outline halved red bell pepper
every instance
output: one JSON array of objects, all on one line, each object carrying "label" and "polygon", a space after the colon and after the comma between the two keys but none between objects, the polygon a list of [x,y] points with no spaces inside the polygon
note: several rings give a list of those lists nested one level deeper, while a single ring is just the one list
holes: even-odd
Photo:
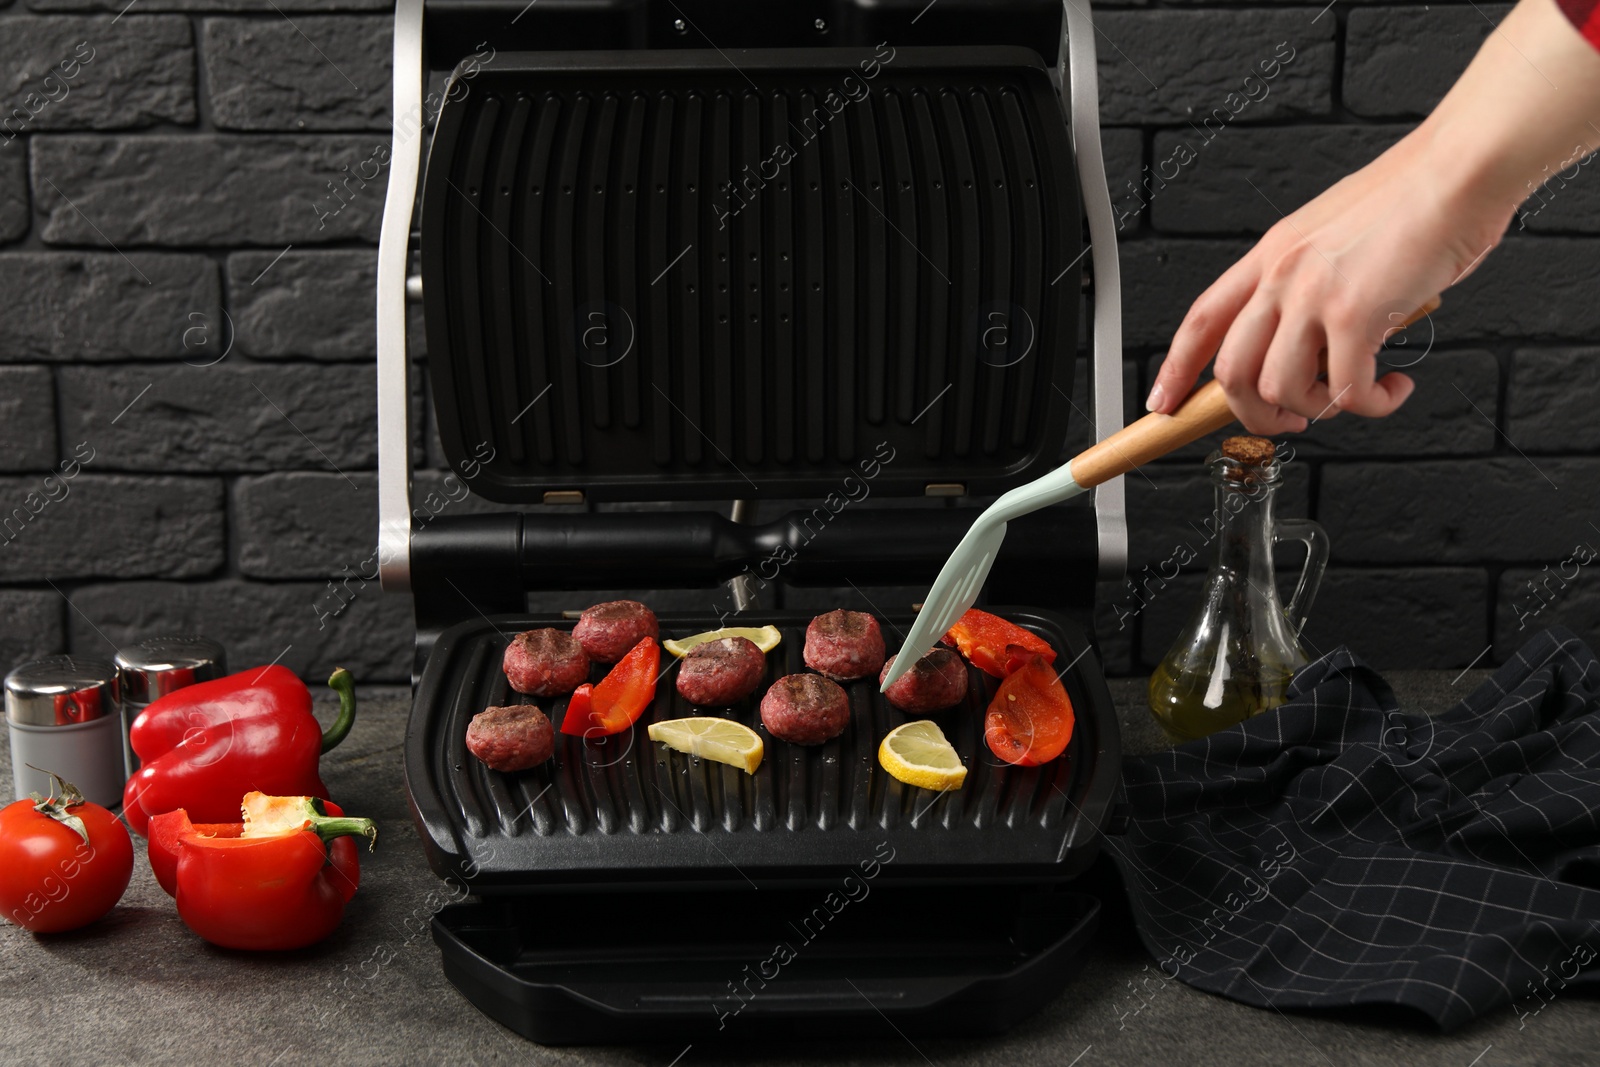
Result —
[{"label": "halved red bell pepper", "polygon": [[253,790],[271,795],[328,797],[328,791],[318,774],[318,757],[345,738],[355,717],[354,681],[347,670],[336,670],[328,682],[340,695],[341,707],[337,721],[324,733],[313,715],[311,694],[303,682],[285,666],[272,665],[185,687],[156,700],[137,717],[130,730],[131,745],[143,765],[125,784],[123,813],[130,827],[143,835],[152,816],[182,808],[204,823],[223,823],[236,819],[242,795]]},{"label": "halved red bell pepper", "polygon": [[[1029,655],[1040,655],[1049,663],[1054,663],[1057,654],[1047,641],[1032,632],[997,616],[977,609],[969,609],[950,629],[943,639],[944,643],[957,647],[961,654],[981,670],[995,677],[1004,678],[1024,663]],[[1009,646],[1019,646],[1021,652],[1012,652]]]},{"label": "halved red bell pepper", "polygon": [[573,693],[561,723],[561,733],[585,738],[617,734],[631,727],[654,699],[660,659],[660,647],[655,640],[647,637],[640,640],[587,695],[587,701],[581,696],[586,686]]},{"label": "halved red bell pepper", "polygon": [[196,935],[223,947],[254,950],[294,949],[316,943],[333,932],[360,883],[359,860],[353,836],[376,837],[376,828],[371,819],[344,817],[338,806],[312,797],[270,797],[254,791],[243,798],[244,821],[225,824],[193,824],[183,809],[155,816],[149,823],[149,858],[160,886],[176,898],[179,916]]},{"label": "halved red bell pepper", "polygon": [[991,751],[1005,762],[1020,766],[1036,766],[1055,759],[1065,750],[1074,728],[1075,718],[1070,698],[1050,663],[1041,655],[1036,654],[1002,681],[986,712],[984,739]]}]

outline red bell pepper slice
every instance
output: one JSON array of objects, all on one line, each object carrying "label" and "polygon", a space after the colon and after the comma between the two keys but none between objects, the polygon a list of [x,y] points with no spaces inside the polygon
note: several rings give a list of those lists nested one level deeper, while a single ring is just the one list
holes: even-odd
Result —
[{"label": "red bell pepper slice", "polygon": [[991,751],[1005,762],[1019,766],[1037,766],[1061,756],[1070,739],[1076,721],[1069,696],[1050,663],[1041,655],[1035,654],[1022,666],[1003,680],[986,712],[984,739]]},{"label": "red bell pepper slice", "polygon": [[[1005,648],[1005,657],[1003,667],[1004,677],[1008,677],[1026,664],[1033,655],[1042,653],[1019,644],[1008,644]],[[1047,661],[1053,663],[1054,655],[1052,650],[1050,656],[1046,657]]]},{"label": "red bell pepper slice", "polygon": [[562,720],[561,729],[563,734],[588,738],[616,734],[628,729],[636,722],[654,699],[660,659],[660,647],[655,640],[647,637],[640,640],[606,675],[589,693],[584,694],[585,686],[574,692]]},{"label": "red bell pepper slice", "polygon": [[351,836],[376,837],[376,828],[370,819],[344,817],[340,807],[311,797],[269,797],[253,792],[245,797],[246,822],[223,824],[193,824],[182,808],[150,819],[149,853],[152,869],[163,889],[176,898],[179,916],[194,933],[215,944],[234,949],[271,950],[301,948],[331,935],[360,882],[358,851]]},{"label": "red bell pepper slice", "polygon": [[285,666],[274,665],[188,686],[155,700],[138,716],[130,729],[131,746],[143,765],[125,784],[123,813],[130,828],[143,835],[152,816],[182,808],[204,823],[225,823],[237,818],[241,799],[250,790],[272,795],[328,797],[328,790],[318,774],[319,755],[345,739],[355,717],[354,681],[346,670],[336,670],[328,682],[340,695],[341,709],[337,720],[325,733],[312,714],[311,694],[302,681]]},{"label": "red bell pepper slice", "polygon": [[591,728],[589,716],[592,708],[592,695],[595,686],[591,683],[583,683],[570,695],[562,723],[562,733],[583,737]]},{"label": "red bell pepper slice", "polygon": [[[956,646],[961,654],[981,670],[994,677],[1004,678],[1024,663],[1028,655],[1040,655],[1049,663],[1053,663],[1057,654],[1047,641],[1032,632],[997,616],[977,609],[969,609],[950,629],[943,639],[944,643]],[[1022,652],[1014,654],[1008,646],[1019,646]]]}]

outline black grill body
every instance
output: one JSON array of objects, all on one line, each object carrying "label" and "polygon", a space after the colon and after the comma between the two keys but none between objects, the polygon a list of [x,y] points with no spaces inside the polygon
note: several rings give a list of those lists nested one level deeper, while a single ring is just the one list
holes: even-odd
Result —
[{"label": "black grill body", "polygon": [[[1084,631],[1105,531],[1097,506],[1059,506],[1018,521],[990,576],[989,595],[1028,606],[995,609],[1051,641],[1078,720],[1067,754],[1040,768],[1009,767],[991,757],[980,734],[995,682],[973,669],[966,704],[936,716],[970,769],[962,791],[941,795],[902,786],[877,766],[878,741],[903,720],[868,679],[848,685],[853,721],[844,736],[812,749],[771,739],[756,775],[666,752],[647,739],[648,723],[691,713],[666,672],[641,722],[603,744],[559,736],[553,762],[513,776],[490,771],[465,751],[465,725],[483,707],[515,702],[499,663],[516,631],[573,620],[526,613],[528,589],[716,588],[779,557],[785,583],[827,585],[930,582],[977,512],[958,503],[998,493],[1051,470],[1087,398],[1074,399],[1086,244],[1079,166],[1051,67],[1062,9],[1033,0],[942,0],[963,36],[933,44],[911,3],[816,0],[761,6],[705,0],[430,1],[398,0],[396,23],[397,104],[425,41],[434,66],[459,64],[446,85],[415,206],[392,180],[379,272],[380,470],[385,579],[415,596],[418,684],[404,749],[413,815],[433,870],[476,895],[433,919],[447,975],[484,1012],[535,1041],[592,1043],[721,1033],[881,1035],[996,1033],[1046,1003],[1074,973],[1099,911],[1071,882],[1095,858],[1116,792],[1121,750],[1109,691]],[[397,281],[424,306],[431,402],[444,455],[502,514],[410,516],[407,434],[408,379],[387,296]],[[806,501],[767,524],[684,510],[560,514],[538,504],[719,499]],[[766,682],[799,670],[808,614],[762,611],[760,617],[661,612],[663,638],[734,622],[778,624],[785,639],[768,660]],[[878,617],[892,647],[910,621],[898,604]],[[736,7],[747,15],[719,45],[703,34]],[[760,690],[725,714],[758,729]],[[898,506],[853,505],[863,484]],[[538,701],[559,727],[567,699]]]}]

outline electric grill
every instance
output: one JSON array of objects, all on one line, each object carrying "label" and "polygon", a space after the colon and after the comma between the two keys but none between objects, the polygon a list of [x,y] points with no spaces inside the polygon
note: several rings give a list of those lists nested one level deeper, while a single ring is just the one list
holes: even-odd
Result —
[{"label": "electric grill", "polygon": [[[552,763],[514,776],[490,771],[465,751],[466,723],[486,706],[516,702],[499,667],[507,641],[524,628],[572,625],[570,614],[529,614],[529,590],[705,589],[706,611],[659,614],[663,639],[731,624],[777,624],[785,639],[768,658],[767,682],[799,670],[808,611],[712,611],[723,585],[744,608],[755,576],[791,587],[928,583],[986,498],[1056,466],[1070,422],[1089,419],[1073,388],[1081,332],[1092,334],[1093,435],[1120,428],[1120,330],[1114,232],[1099,149],[1093,32],[1084,4],[998,3],[801,2],[764,8],[707,0],[399,0],[395,24],[395,134],[378,266],[380,562],[384,588],[412,593],[418,637],[404,767],[414,816],[432,869],[475,894],[432,922],[448,976],[485,1014],[547,1044],[652,1039],[708,1033],[949,1034],[1002,1030],[1060,992],[1093,930],[1099,904],[1071,884],[1094,858],[1117,789],[1120,741],[1107,687],[1086,634],[1096,578],[1120,576],[1126,557],[1120,481],[1097,489],[1091,506],[1055,507],[1018,521],[991,573],[986,602],[1051,641],[1078,719],[1068,752],[1040,768],[1009,767],[982,744],[982,715],[995,683],[977,671],[965,705],[937,716],[970,769],[964,789],[941,795],[901,785],[876,764],[878,740],[906,718],[881,701],[874,679],[848,685],[853,721],[843,736],[812,749],[772,740],[756,775],[662,750],[645,735],[648,722],[694,713],[666,678],[635,729],[602,742],[560,736]],[[444,456],[501,514],[412,513],[408,301],[422,304],[431,400]],[[608,502],[735,499],[732,517],[708,510],[594,511]],[[805,503],[768,523],[752,521],[761,500]],[[912,604],[879,612],[887,637],[909,626]],[[760,690],[727,714],[756,727]],[[440,101],[431,138],[415,118]],[[558,727],[567,700],[540,701]]]}]

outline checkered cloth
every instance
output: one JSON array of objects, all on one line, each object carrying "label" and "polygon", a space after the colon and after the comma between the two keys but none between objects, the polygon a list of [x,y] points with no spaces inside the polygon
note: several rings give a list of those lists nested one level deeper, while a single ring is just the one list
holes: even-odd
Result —
[{"label": "checkered cloth", "polygon": [[1160,755],[1126,760],[1123,774],[1132,815],[1125,837],[1107,839],[1129,893],[1141,937],[1168,976],[1252,1005],[1285,1009],[1398,1003],[1419,1010],[1446,1032],[1508,1003],[1526,1018],[1570,985],[1596,980],[1600,931],[1600,661],[1573,633],[1555,628],[1539,635],[1461,703],[1436,718],[1402,713],[1384,680],[1341,647],[1299,672],[1284,707]]}]

